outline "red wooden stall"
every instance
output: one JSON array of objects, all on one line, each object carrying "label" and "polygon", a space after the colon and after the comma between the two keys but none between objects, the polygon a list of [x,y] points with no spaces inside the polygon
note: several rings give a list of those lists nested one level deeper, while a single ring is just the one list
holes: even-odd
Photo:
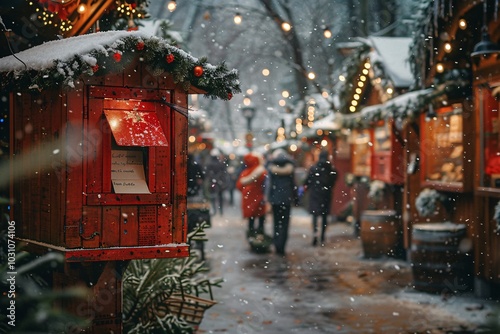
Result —
[{"label": "red wooden stall", "polygon": [[[121,331],[121,276],[129,259],[189,257],[187,239],[186,169],[188,125],[188,94],[201,94],[226,100],[239,90],[236,71],[227,71],[224,65],[214,66],[199,60],[157,38],[137,33],[113,31],[80,36],[48,43],[17,54],[27,68],[11,56],[0,59],[0,71],[3,81],[3,90],[10,90],[11,130],[11,219],[16,221],[16,237],[27,245],[26,249],[36,252],[58,251],[65,255],[66,263],[63,270],[55,271],[51,280],[55,288],[83,283],[93,287],[94,295],[86,309],[93,307],[91,332]],[[101,307],[94,306],[104,292],[113,297],[113,302]],[[81,305],[64,305],[81,316]],[[37,57],[50,57],[51,65],[36,61]]]}]

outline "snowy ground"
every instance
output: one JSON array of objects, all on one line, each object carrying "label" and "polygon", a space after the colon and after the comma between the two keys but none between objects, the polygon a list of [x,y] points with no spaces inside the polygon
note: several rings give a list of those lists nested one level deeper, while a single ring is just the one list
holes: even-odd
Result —
[{"label": "snowy ground", "polygon": [[[294,209],[286,257],[282,258],[273,253],[257,254],[251,252],[245,238],[246,222],[241,217],[238,205],[225,209],[224,216],[216,215],[212,217],[212,228],[207,230],[209,240],[206,245],[206,257],[211,276],[224,278],[223,289],[214,289],[214,296],[218,303],[206,312],[198,333],[411,333],[479,333],[482,326],[496,314],[498,303],[472,297],[472,293],[466,292],[455,295],[439,295],[416,291],[411,285],[412,281],[411,265],[404,260],[389,258],[371,260],[364,259],[360,240],[355,237],[351,225],[336,223],[329,226],[327,242],[324,247],[311,247],[310,218],[302,209]],[[270,215],[266,224],[267,231],[271,231],[272,223]]]}]

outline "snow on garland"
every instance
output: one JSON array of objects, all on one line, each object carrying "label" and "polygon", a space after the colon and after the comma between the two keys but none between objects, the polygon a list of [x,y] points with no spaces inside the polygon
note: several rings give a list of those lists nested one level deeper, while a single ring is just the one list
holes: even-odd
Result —
[{"label": "snow on garland", "polygon": [[433,216],[437,214],[437,206],[438,202],[443,202],[447,199],[445,196],[434,189],[424,188],[417,197],[415,201],[416,209],[418,213],[421,217],[429,217]]},{"label": "snow on garland", "polygon": [[188,90],[191,85],[206,92],[205,96],[215,99],[230,100],[234,94],[241,92],[237,70],[228,70],[224,62],[215,66],[208,63],[206,58],[196,58],[182,50],[170,45],[163,39],[140,32],[110,31],[78,36],[46,43],[21,52],[13,56],[4,57],[0,59],[0,89],[28,89],[41,90],[57,86],[73,88],[76,82],[83,76],[103,75],[110,72],[123,70],[131,61],[137,57],[146,64],[151,74],[156,75],[167,72],[172,76],[175,83],[181,84],[184,89]]}]

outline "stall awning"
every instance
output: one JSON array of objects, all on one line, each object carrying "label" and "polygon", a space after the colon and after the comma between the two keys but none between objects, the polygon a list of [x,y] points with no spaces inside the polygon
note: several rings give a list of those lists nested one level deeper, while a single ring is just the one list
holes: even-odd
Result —
[{"label": "stall awning", "polygon": [[144,112],[133,110],[115,110],[109,109],[104,111],[105,115],[116,142],[120,146],[168,146],[167,140],[156,113],[152,112]]},{"label": "stall awning", "polygon": [[333,113],[332,113],[319,120],[314,122],[311,128],[317,130],[317,129],[333,131],[340,130],[341,127],[338,121],[335,120],[339,117],[339,116]]},{"label": "stall awning", "polygon": [[350,128],[359,127],[366,127],[375,122],[380,120],[395,119],[403,120],[404,119],[410,118],[414,115],[420,113],[420,111],[431,98],[432,94],[436,91],[432,88],[414,91],[413,91],[400,95],[384,103],[375,105],[371,105],[363,108],[360,112],[346,115],[342,115],[342,127]]}]

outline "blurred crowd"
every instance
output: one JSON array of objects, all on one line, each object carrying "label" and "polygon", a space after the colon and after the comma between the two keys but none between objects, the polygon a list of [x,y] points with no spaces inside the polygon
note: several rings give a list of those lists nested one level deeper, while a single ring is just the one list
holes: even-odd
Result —
[{"label": "blurred crowd", "polygon": [[[188,198],[198,197],[206,200],[209,204],[210,215],[224,214],[224,205],[235,205],[234,190],[240,191],[241,195],[240,205],[242,217],[248,221],[248,227],[246,233],[247,240],[255,251],[269,252],[272,246],[275,253],[281,256],[285,256],[291,212],[292,207],[302,205],[312,216],[311,239],[312,246],[324,245],[334,185],[337,179],[337,172],[328,153],[324,150],[318,154],[317,159],[301,177],[297,177],[296,164],[292,156],[282,149],[278,149],[265,156],[257,152],[251,152],[245,155],[241,160],[235,159],[231,160],[217,149],[212,149],[208,157],[188,155]],[[267,235],[265,226],[268,215],[272,218],[272,235]],[[300,200],[304,195],[308,196],[308,201]],[[321,230],[317,225],[321,221]]]}]

